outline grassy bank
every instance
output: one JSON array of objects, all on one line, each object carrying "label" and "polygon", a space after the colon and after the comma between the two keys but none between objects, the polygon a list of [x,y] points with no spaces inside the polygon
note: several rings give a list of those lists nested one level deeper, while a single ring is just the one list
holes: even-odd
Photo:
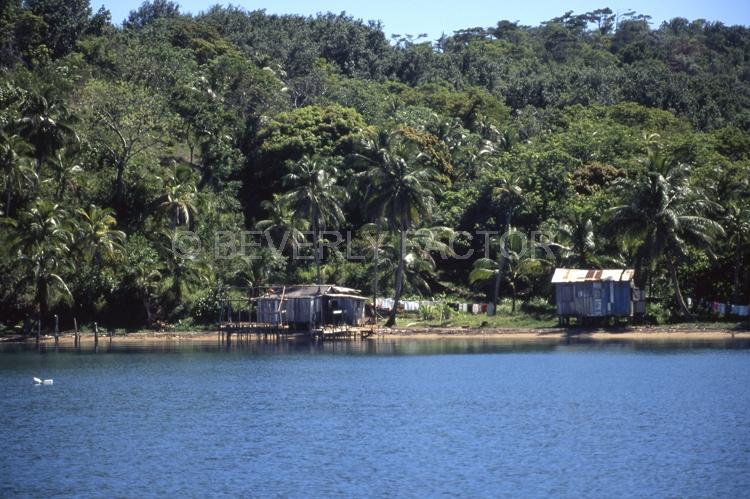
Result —
[{"label": "grassy bank", "polygon": [[[415,329],[432,328],[506,329],[534,329],[557,328],[558,323],[555,306],[540,300],[535,300],[529,303],[517,303],[516,310],[512,310],[512,306],[510,300],[504,300],[498,306],[497,314],[489,317],[486,313],[480,314],[473,314],[442,310],[437,309],[423,313],[400,314],[397,324],[399,328],[411,328]],[[659,320],[658,325],[641,325],[639,329],[694,331],[750,331],[750,325],[748,321],[727,320],[687,321],[671,321],[667,319]],[[619,327],[610,329],[620,329],[626,324],[622,323]],[[573,325],[573,330],[579,329]]]},{"label": "grassy bank", "polygon": [[497,306],[497,313],[493,316],[489,316],[485,313],[477,314],[466,313],[436,308],[418,313],[401,314],[398,320],[398,327],[420,328],[433,327],[448,328],[452,327],[461,328],[508,328],[531,329],[549,328],[558,326],[554,307],[541,300],[523,304],[518,301],[514,312],[510,300],[504,300]]}]

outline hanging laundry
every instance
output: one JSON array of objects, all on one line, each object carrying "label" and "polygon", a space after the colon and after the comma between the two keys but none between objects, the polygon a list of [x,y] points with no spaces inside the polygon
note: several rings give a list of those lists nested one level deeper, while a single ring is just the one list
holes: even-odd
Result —
[{"label": "hanging laundry", "polygon": [[419,309],[419,302],[413,301],[404,301],[403,303],[403,307],[404,311],[411,312],[418,311]]},{"label": "hanging laundry", "polygon": [[487,310],[486,310],[488,315],[494,315],[495,308],[494,304],[490,303],[491,304],[487,304]]},{"label": "hanging laundry", "polygon": [[386,310],[390,310],[393,308],[394,300],[390,298],[378,298],[376,301],[376,305],[378,309]]}]

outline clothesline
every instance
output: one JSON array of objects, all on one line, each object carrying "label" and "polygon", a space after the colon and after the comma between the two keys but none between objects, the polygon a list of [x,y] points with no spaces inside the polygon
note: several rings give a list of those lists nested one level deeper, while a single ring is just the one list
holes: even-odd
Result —
[{"label": "clothesline", "polygon": [[711,302],[711,308],[712,312],[719,315],[734,315],[742,317],[746,317],[750,315],[750,306],[746,305],[742,305],[730,304],[719,302]]},{"label": "clothesline", "polygon": [[[473,314],[477,315],[483,313],[492,312],[493,308],[493,304],[483,303],[463,303],[427,300],[401,300],[399,304],[404,311],[411,312],[415,312],[423,308],[433,307],[446,304],[455,310],[461,312]],[[376,308],[383,310],[392,310],[394,306],[394,298],[377,298],[376,303]]]}]

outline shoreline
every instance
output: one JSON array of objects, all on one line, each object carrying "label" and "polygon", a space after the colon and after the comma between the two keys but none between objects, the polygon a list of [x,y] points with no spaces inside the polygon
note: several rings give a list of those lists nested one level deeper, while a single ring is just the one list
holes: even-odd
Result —
[{"label": "shoreline", "polygon": [[[462,327],[448,328],[442,327],[384,328],[365,340],[424,340],[469,339],[523,340],[534,341],[573,339],[572,338],[598,341],[617,340],[641,340],[664,341],[750,339],[750,330],[737,330],[717,328],[653,326],[636,326],[617,328],[545,328],[541,329],[525,328],[476,328]],[[137,331],[124,334],[116,334],[111,338],[106,334],[99,334],[99,344],[140,344],[145,345],[155,343],[217,343],[219,340],[217,331]],[[35,344],[36,336],[26,337],[19,335],[8,335],[0,337],[1,344]],[[74,336],[72,332],[60,333],[58,345],[66,347],[74,347]],[[94,345],[94,333],[83,333],[80,340],[83,346]],[[52,335],[43,335],[40,340],[41,344],[48,345],[56,343]],[[262,339],[251,337],[248,341],[263,341]]]}]

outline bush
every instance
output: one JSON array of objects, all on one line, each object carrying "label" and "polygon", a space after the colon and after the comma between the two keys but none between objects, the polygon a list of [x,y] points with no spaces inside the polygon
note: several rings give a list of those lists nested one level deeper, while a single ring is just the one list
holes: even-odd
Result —
[{"label": "bush", "polygon": [[222,302],[224,297],[224,292],[218,287],[208,291],[197,299],[194,303],[192,308],[191,315],[196,324],[206,324],[215,323],[218,319]]}]

